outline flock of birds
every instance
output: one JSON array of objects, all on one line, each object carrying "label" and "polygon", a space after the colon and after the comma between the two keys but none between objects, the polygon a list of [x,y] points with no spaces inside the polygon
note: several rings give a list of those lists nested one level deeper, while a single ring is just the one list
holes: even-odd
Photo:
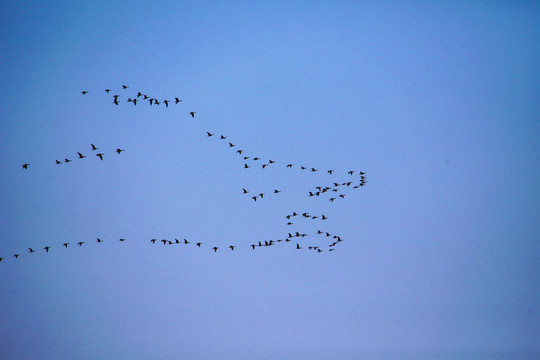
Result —
[{"label": "flock of birds", "polygon": [[[253,250],[260,247],[268,247],[283,243],[295,243],[294,249],[298,250],[305,249],[319,253],[326,251],[334,251],[336,246],[343,241],[342,237],[318,229],[313,235],[322,237],[329,240],[325,248],[322,244],[315,246],[303,246],[301,240],[311,234],[296,232],[291,232],[279,239],[258,241],[248,245]],[[364,171],[348,170],[347,175],[352,178],[355,174],[359,175],[358,181],[348,179],[342,182],[333,181],[328,184],[317,186],[307,193],[307,197],[322,197],[328,194],[328,201],[332,202],[338,199],[345,199],[345,189],[358,189],[366,185],[367,179]],[[217,138],[225,142],[228,148],[232,149],[240,156],[243,163],[242,169],[258,168],[265,169],[279,164],[279,162],[269,159],[265,162],[258,156],[247,156],[242,149],[228,140],[227,136],[206,131],[206,138]],[[126,101],[136,106],[138,102],[147,101],[150,106],[163,104],[168,108],[170,103],[178,104],[183,101],[177,97],[172,100],[165,99],[161,100],[147,95],[141,92],[137,92],[136,96],[128,97]],[[287,226],[294,225],[294,218],[299,217],[307,219],[324,221],[329,218],[324,214],[313,215],[308,212],[295,212],[285,215]],[[153,238],[149,240],[152,244],[175,245],[186,245],[193,244],[198,248],[203,248],[203,242],[199,241],[180,240],[175,238],[174,240]],[[243,187],[241,193],[249,197],[255,202],[263,200],[267,194],[263,192],[253,192]],[[320,171],[317,168],[289,163],[281,164],[288,169],[296,168],[302,171],[314,173]],[[95,156],[102,160],[106,154],[96,151],[100,149],[92,143],[90,151],[96,152]],[[121,94],[112,94],[113,104],[119,106]],[[64,161],[56,160],[57,165],[72,162],[70,158],[65,158]],[[88,156],[78,151],[76,159],[83,159]],[[42,248],[45,253],[49,253],[53,246],[48,245]],[[335,175],[334,169],[323,170],[327,175]],[[214,253],[220,251],[220,246],[209,246]],[[230,244],[226,249],[235,250],[239,245]],[[274,189],[269,193],[276,195],[282,192],[278,189]],[[119,156],[124,149],[117,148],[114,152]],[[70,243],[63,243],[58,246],[67,249]],[[28,248],[27,254],[31,254],[37,251],[33,248]],[[28,170],[30,163],[24,163],[21,168]],[[15,260],[23,254],[18,253],[11,255]],[[80,241],[75,244],[81,248],[86,242]],[[102,238],[96,238],[95,243],[103,243]],[[194,119],[196,111],[191,111],[189,115]],[[122,84],[122,91],[130,87]],[[89,91],[83,90],[81,95],[87,95]],[[104,89],[107,94],[111,93],[112,89]],[[126,238],[121,238],[117,241],[124,242]],[[0,262],[5,259],[1,256]]]}]

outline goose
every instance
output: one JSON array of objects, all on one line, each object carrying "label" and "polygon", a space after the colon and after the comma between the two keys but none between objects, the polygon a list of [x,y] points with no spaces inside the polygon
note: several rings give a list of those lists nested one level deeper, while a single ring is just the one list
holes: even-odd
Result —
[{"label": "goose", "polygon": [[108,93],[112,90],[110,89],[105,89],[105,92]]},{"label": "goose", "polygon": [[229,147],[234,147],[237,146],[233,144],[229,142]]},{"label": "goose", "polygon": [[220,139],[226,139],[227,137],[222,135],[221,134]]},{"label": "goose", "polygon": [[15,258],[17,258],[21,255],[19,254],[14,254],[13,257]]},{"label": "goose", "polygon": [[103,159],[103,155],[105,154],[101,153],[99,153],[95,155],[98,156],[102,161]]},{"label": "goose", "polygon": [[26,170],[29,168],[27,167],[31,164],[26,163],[22,165],[22,168]]},{"label": "goose", "polygon": [[64,161],[66,163],[71,162],[71,160],[66,158]]},{"label": "goose", "polygon": [[168,107],[168,103],[171,101],[167,100],[163,100],[164,104],[165,102],[166,107]]},{"label": "goose", "polygon": [[213,247],[214,252],[218,252],[216,251],[220,248],[218,247]]},{"label": "goose", "polygon": [[177,104],[182,101],[183,100],[181,100],[177,97],[175,97],[175,104]]},{"label": "goose", "polygon": [[197,247],[201,247],[202,243],[201,242],[197,242],[199,243],[196,243]]},{"label": "goose", "polygon": [[49,249],[52,247],[48,246],[45,246],[44,248],[46,252],[49,252]]},{"label": "goose", "polygon": [[244,188],[243,187],[243,193],[245,194],[250,192]]},{"label": "goose", "polygon": [[207,132],[207,137],[210,137],[215,135],[209,132]]},{"label": "goose", "polygon": [[88,93],[88,91],[82,91],[81,94],[84,95]]},{"label": "goose", "polygon": [[76,243],[80,246],[81,246],[85,243],[81,241],[81,242]]},{"label": "goose", "polygon": [[250,166],[246,164],[244,166],[245,169],[250,168]]},{"label": "goose", "polygon": [[118,148],[116,150],[117,155],[118,153],[119,155],[122,151],[126,151],[125,150]]},{"label": "goose", "polygon": [[96,242],[100,243],[104,241],[103,240],[99,238],[96,238]]},{"label": "goose", "polygon": [[190,112],[190,114],[192,117],[193,119],[195,117],[195,113],[197,112]]},{"label": "goose", "polygon": [[293,164],[289,164],[288,163],[287,168],[292,168]]},{"label": "goose", "polygon": [[298,243],[296,245],[296,249],[302,249]]},{"label": "goose", "polygon": [[332,174],[334,170],[328,170],[327,172],[328,174]]},{"label": "goose", "polygon": [[251,246],[254,251],[256,246],[257,245],[252,244],[249,246]]},{"label": "goose", "polygon": [[119,241],[122,242],[127,240],[124,238],[120,238]]},{"label": "goose", "polygon": [[327,218],[323,213],[321,219],[322,220],[326,220]]},{"label": "goose", "polygon": [[27,248],[29,249],[29,253],[31,253],[35,252],[35,250],[31,248]]},{"label": "goose", "polygon": [[122,88],[125,89],[130,88],[128,86],[124,85],[122,85]]},{"label": "goose", "polygon": [[353,175],[354,173],[354,171],[348,171],[349,176],[350,175]]},{"label": "goose", "polygon": [[276,193],[276,194],[281,192],[281,191],[276,189],[275,191],[274,189],[274,193]]},{"label": "goose", "polygon": [[56,160],[56,164],[61,164],[63,163],[58,160]]},{"label": "goose", "polygon": [[68,247],[69,243],[64,243],[63,245],[66,249]]},{"label": "goose", "polygon": [[154,239],[149,240],[153,243],[151,244],[156,244],[154,243],[158,240],[154,238]]},{"label": "goose", "polygon": [[77,152],[79,160],[80,159],[82,159],[86,157],[86,156],[83,155],[79,152]]},{"label": "goose", "polygon": [[189,244],[190,242],[186,239],[184,237],[184,244]]},{"label": "goose", "polygon": [[229,248],[233,251],[236,246],[230,245]]},{"label": "goose", "polygon": [[238,154],[242,154],[243,150],[238,150],[236,151]]},{"label": "goose", "polygon": [[113,101],[113,102],[115,105],[119,105],[118,101],[119,100],[115,97]]},{"label": "goose", "polygon": [[97,147],[93,144],[91,144],[91,150],[96,150],[100,148]]}]

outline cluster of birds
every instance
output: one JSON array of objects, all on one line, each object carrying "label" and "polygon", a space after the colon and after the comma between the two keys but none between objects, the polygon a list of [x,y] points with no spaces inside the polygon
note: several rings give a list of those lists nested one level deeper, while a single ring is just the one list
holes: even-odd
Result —
[{"label": "cluster of birds", "polygon": [[[289,232],[287,236],[282,239],[258,241],[248,246],[254,250],[258,247],[268,247],[280,243],[292,242],[296,244],[295,249],[299,250],[305,248],[320,253],[324,251],[335,251],[335,246],[343,241],[342,237],[318,229],[315,234],[328,238],[332,242],[327,245],[328,249],[323,249],[321,245],[311,246],[301,245],[303,239],[309,235],[307,233]],[[360,177],[358,181],[333,182],[329,185],[318,186],[308,192],[308,197],[318,197],[327,195],[330,202],[345,198],[345,190],[350,188],[357,189],[366,185],[367,179],[364,171],[349,170],[346,175],[353,176],[356,172]],[[217,138],[225,142],[228,148],[233,149],[241,158],[244,169],[255,168],[265,169],[271,166],[280,165],[277,161],[270,159],[263,161],[260,156],[247,156],[243,149],[238,149],[237,145],[229,141],[227,136],[206,131],[206,138]],[[148,101],[149,105],[157,105],[164,104],[167,108],[170,103],[178,104],[183,101],[177,97],[172,100],[165,99],[161,100],[138,91],[136,96],[128,97],[126,102],[130,102],[134,105],[141,101]],[[293,212],[286,215],[287,225],[294,225],[293,218],[298,216],[308,219],[325,221],[329,218],[325,215],[312,215],[308,212]],[[177,239],[172,240],[164,239],[159,240],[155,238],[150,240],[151,244],[161,243],[165,245],[171,245],[182,244],[187,245],[192,243],[199,248],[203,246],[203,242],[193,242],[186,239],[181,240]],[[297,168],[301,171],[313,173],[318,172],[318,168],[290,163],[282,163],[288,169]],[[242,194],[250,196],[254,202],[265,198],[266,192],[256,192],[252,194],[248,189],[242,187]],[[120,94],[113,94],[113,104],[119,105]],[[73,161],[65,157],[64,161],[56,160],[56,164],[68,163]],[[334,175],[335,169],[323,170],[327,175]],[[82,159],[88,157],[77,151],[77,159]],[[233,251],[239,246],[231,244],[226,248]],[[104,153],[98,152],[94,155],[103,160]],[[95,144],[91,144],[91,151],[100,150]],[[47,253],[51,250],[52,246],[46,246],[42,249]],[[221,249],[218,245],[210,248],[215,252]],[[25,162],[21,167],[26,170],[30,164]],[[274,189],[271,194],[279,194],[282,190]],[[28,248],[28,253],[36,253],[35,248]],[[80,247],[84,245],[85,241],[80,241],[75,244]],[[191,111],[189,115],[194,119],[196,111]],[[119,154],[125,150],[118,148],[114,151]],[[60,245],[67,249],[70,243],[64,243]],[[13,255],[16,260],[22,254],[18,253]],[[126,90],[130,86],[122,85],[121,89]],[[95,242],[100,243],[104,241],[98,237]],[[112,89],[104,89],[107,94],[111,93]],[[81,95],[86,95],[90,91],[84,90]],[[122,238],[117,241],[124,242],[126,238]],[[0,262],[5,259],[0,256]]]}]

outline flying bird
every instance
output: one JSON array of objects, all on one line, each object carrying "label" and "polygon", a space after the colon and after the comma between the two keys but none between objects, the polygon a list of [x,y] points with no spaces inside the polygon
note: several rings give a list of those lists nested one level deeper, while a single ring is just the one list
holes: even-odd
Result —
[{"label": "flying bird", "polygon": [[197,112],[190,112],[190,114],[192,117],[193,119],[195,117],[195,113]]},{"label": "flying bird", "polygon": [[171,101],[167,100],[163,100],[164,104],[165,102],[166,107],[168,107],[168,103]]},{"label": "flying bird", "polygon": [[91,144],[91,150],[96,150],[100,148],[97,147],[93,144]]},{"label": "flying bird", "polygon": [[71,160],[66,158],[64,161],[66,163],[71,162]]},{"label": "flying bird", "polygon": [[43,248],[47,251],[45,252],[49,252],[49,249],[52,247],[48,246],[46,246]]},{"label": "flying bird", "polygon": [[216,251],[220,248],[218,247],[213,247],[214,252],[218,252]]},{"label": "flying bird", "polygon": [[327,172],[328,174],[332,174],[334,170],[328,170]]},{"label": "flying bird", "polygon": [[177,97],[175,97],[175,104],[177,104],[182,101],[183,100],[181,100]]},{"label": "flying bird", "polygon": [[119,155],[122,151],[126,151],[125,150],[118,148],[116,150],[117,155],[118,153]]},{"label": "flying bird", "polygon": [[244,188],[243,187],[243,193],[245,194],[250,192]]},{"label": "flying bird", "polygon": [[101,153],[99,153],[95,155],[98,156],[102,161],[103,159],[103,155],[105,154]]},{"label": "flying bird", "polygon": [[122,242],[127,240],[124,238],[120,238],[119,241]]},{"label": "flying bird", "polygon": [[210,137],[215,135],[209,132],[207,132],[207,137]]},{"label": "flying bird", "polygon": [[81,241],[81,242],[76,243],[80,246],[81,246],[85,243]]},{"label": "flying bird", "polygon": [[226,139],[227,137],[222,135],[221,134],[220,139]]},{"label": "flying bird", "polygon": [[237,146],[229,142],[229,147],[232,147]]},{"label": "flying bird", "polygon": [[64,243],[63,245],[66,249],[68,247],[69,243]]},{"label": "flying bird", "polygon": [[228,247],[232,250],[234,250],[234,249],[236,246],[231,245]]},{"label": "flying bird", "polygon": [[14,254],[13,257],[17,258],[21,255],[18,254]]},{"label": "flying bird", "polygon": [[29,249],[29,253],[31,253],[35,252],[35,250],[31,248],[27,248]]},{"label": "flying bird", "polygon": [[81,94],[84,95],[88,93],[88,91],[82,91]]},{"label": "flying bird", "polygon": [[104,241],[99,238],[96,238],[97,242],[100,243]]},{"label": "flying bird", "polygon": [[195,244],[199,247],[201,247],[202,243],[200,242],[199,242]]},{"label": "flying bird", "polygon": [[79,151],[78,154],[79,157],[77,158],[82,159],[86,157],[87,156],[82,155]]},{"label": "flying bird", "polygon": [[31,164],[26,163],[22,165],[22,168],[26,170],[29,168],[27,167]]},{"label": "flying bird", "polygon": [[108,93],[112,90],[110,89],[105,89],[105,92]]},{"label": "flying bird", "polygon": [[129,87],[125,85],[122,85],[123,90],[124,89],[127,89]]},{"label": "flying bird", "polygon": [[56,164],[61,164],[63,162],[61,162],[57,160],[56,159]]}]

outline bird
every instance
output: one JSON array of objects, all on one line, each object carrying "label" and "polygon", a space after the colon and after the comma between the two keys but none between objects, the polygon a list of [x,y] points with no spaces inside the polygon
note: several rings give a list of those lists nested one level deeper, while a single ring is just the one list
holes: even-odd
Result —
[{"label": "bird", "polygon": [[98,156],[102,161],[103,159],[103,155],[105,154],[101,153],[99,153],[95,155]]},{"label": "bird", "polygon": [[250,167],[250,166],[246,164],[245,163],[244,168],[246,168],[246,169]]},{"label": "bird", "polygon": [[243,187],[243,193],[245,194],[250,192],[244,188]]},{"label": "bird", "polygon": [[218,247],[213,247],[214,252],[218,252],[216,251],[220,248]]},{"label": "bird", "polygon": [[272,160],[269,160],[269,164],[272,164],[276,162]]},{"label": "bird", "polygon": [[166,107],[168,107],[168,103],[171,101],[167,100],[163,100],[164,104],[165,102]]},{"label": "bird", "polygon": [[66,249],[68,247],[69,243],[64,243],[63,245]]},{"label": "bird", "polygon": [[117,155],[118,153],[119,155],[122,151],[126,151],[125,150],[118,148],[116,150]]},{"label": "bird", "polygon": [[254,161],[259,160],[261,159],[258,157],[254,157],[253,160],[256,160]]},{"label": "bird", "polygon": [[365,172],[359,172],[360,175],[365,175]]},{"label": "bird", "polygon": [[201,247],[202,243],[200,242],[199,242],[195,244],[199,247]]},{"label": "bird", "polygon": [[254,196],[252,198],[256,203],[257,198],[258,197]]},{"label": "bird", "polygon": [[311,168],[311,171],[314,172],[319,171],[317,169],[313,168]]},{"label": "bird", "polygon": [[226,139],[227,137],[222,135],[221,134],[220,139]]},{"label": "bird", "polygon": [[29,253],[31,253],[35,252],[35,250],[31,248],[27,248],[29,249]]},{"label": "bird", "polygon": [[122,242],[127,240],[124,238],[120,238],[119,241]]},{"label": "bird", "polygon": [[328,218],[323,214],[321,218],[322,220],[326,220]]},{"label": "bird", "polygon": [[158,240],[154,238],[154,239],[149,240],[153,243],[151,244],[156,244],[154,243]]},{"label": "bird", "polygon": [[306,168],[307,167],[301,166],[301,170],[305,170]]},{"label": "bird", "polygon": [[22,168],[26,170],[27,170],[29,165],[31,164],[28,163],[26,163],[22,165]]},{"label": "bird", "polygon": [[264,198],[264,194],[266,193],[261,193],[258,195],[262,198]]},{"label": "bird", "polygon": [[334,170],[328,170],[327,172],[328,174],[332,174]]},{"label": "bird", "polygon": [[237,146],[233,144],[229,142],[229,147],[234,147]]},{"label": "bird", "polygon": [[268,164],[263,164],[262,166],[263,170],[267,165],[268,167]]},{"label": "bird", "polygon": [[183,100],[181,100],[177,97],[175,97],[175,104],[177,104],[182,101]]},{"label": "bird", "polygon": [[0,262],[5,258],[0,257]]},{"label": "bird", "polygon": [[234,249],[236,246],[231,245],[228,247],[232,250],[234,250]]},{"label": "bird", "polygon": [[97,147],[93,144],[91,144],[91,150],[96,150],[100,148]]},{"label": "bird", "polygon": [[293,164],[289,164],[288,163],[287,168],[292,168]]},{"label": "bird", "polygon": [[192,117],[193,119],[195,117],[195,113],[197,112],[190,112],[190,114]]},{"label": "bird", "polygon": [[77,243],[80,247],[81,246],[85,243],[82,241],[81,241]]},{"label": "bird", "polygon": [[125,85],[122,85],[123,90],[124,89],[127,89],[129,87]]},{"label": "bird", "polygon": [[280,193],[281,191],[276,189],[275,191],[274,189],[274,193]]},{"label": "bird", "polygon": [[239,154],[242,154],[243,150],[237,150],[238,155]]},{"label": "bird", "polygon": [[252,244],[249,246],[251,246],[254,251],[256,246],[257,245]]},{"label": "bird", "polygon": [[298,243],[296,245],[296,249],[302,249]]},{"label": "bird", "polygon": [[79,157],[77,158],[82,159],[86,157],[87,156],[82,155],[79,151],[78,154]]},{"label": "bird", "polygon": [[329,201],[332,202],[336,199],[334,198],[330,198]]},{"label": "bird", "polygon": [[189,244],[190,242],[186,239],[184,237],[184,244]]},{"label": "bird", "polygon": [[354,173],[354,171],[348,171],[349,176],[350,175],[353,175]]},{"label": "bird", "polygon": [[14,254],[13,257],[15,258],[17,258],[21,255],[19,254]]},{"label": "bird", "polygon": [[215,135],[209,132],[207,132],[207,137],[210,137]]},{"label": "bird", "polygon": [[71,160],[66,158],[64,161],[66,163],[71,162]]},{"label": "bird", "polygon": [[49,249],[52,247],[48,246],[46,246],[43,248],[47,251],[45,252],[49,252]]},{"label": "bird", "polygon": [[81,94],[84,95],[88,93],[88,91],[82,91]]},{"label": "bird", "polygon": [[105,92],[108,93],[112,90],[110,89],[105,89]]},{"label": "bird", "polygon": [[115,105],[119,105],[118,101],[119,100],[115,97],[113,101],[113,102]]},{"label": "bird", "polygon": [[138,101],[137,99],[133,99],[132,101],[134,105],[135,107]]},{"label": "bird", "polygon": [[63,163],[58,160],[56,160],[56,164],[61,164]]},{"label": "bird", "polygon": [[103,240],[99,238],[96,238],[96,241],[99,243],[103,242]]}]

